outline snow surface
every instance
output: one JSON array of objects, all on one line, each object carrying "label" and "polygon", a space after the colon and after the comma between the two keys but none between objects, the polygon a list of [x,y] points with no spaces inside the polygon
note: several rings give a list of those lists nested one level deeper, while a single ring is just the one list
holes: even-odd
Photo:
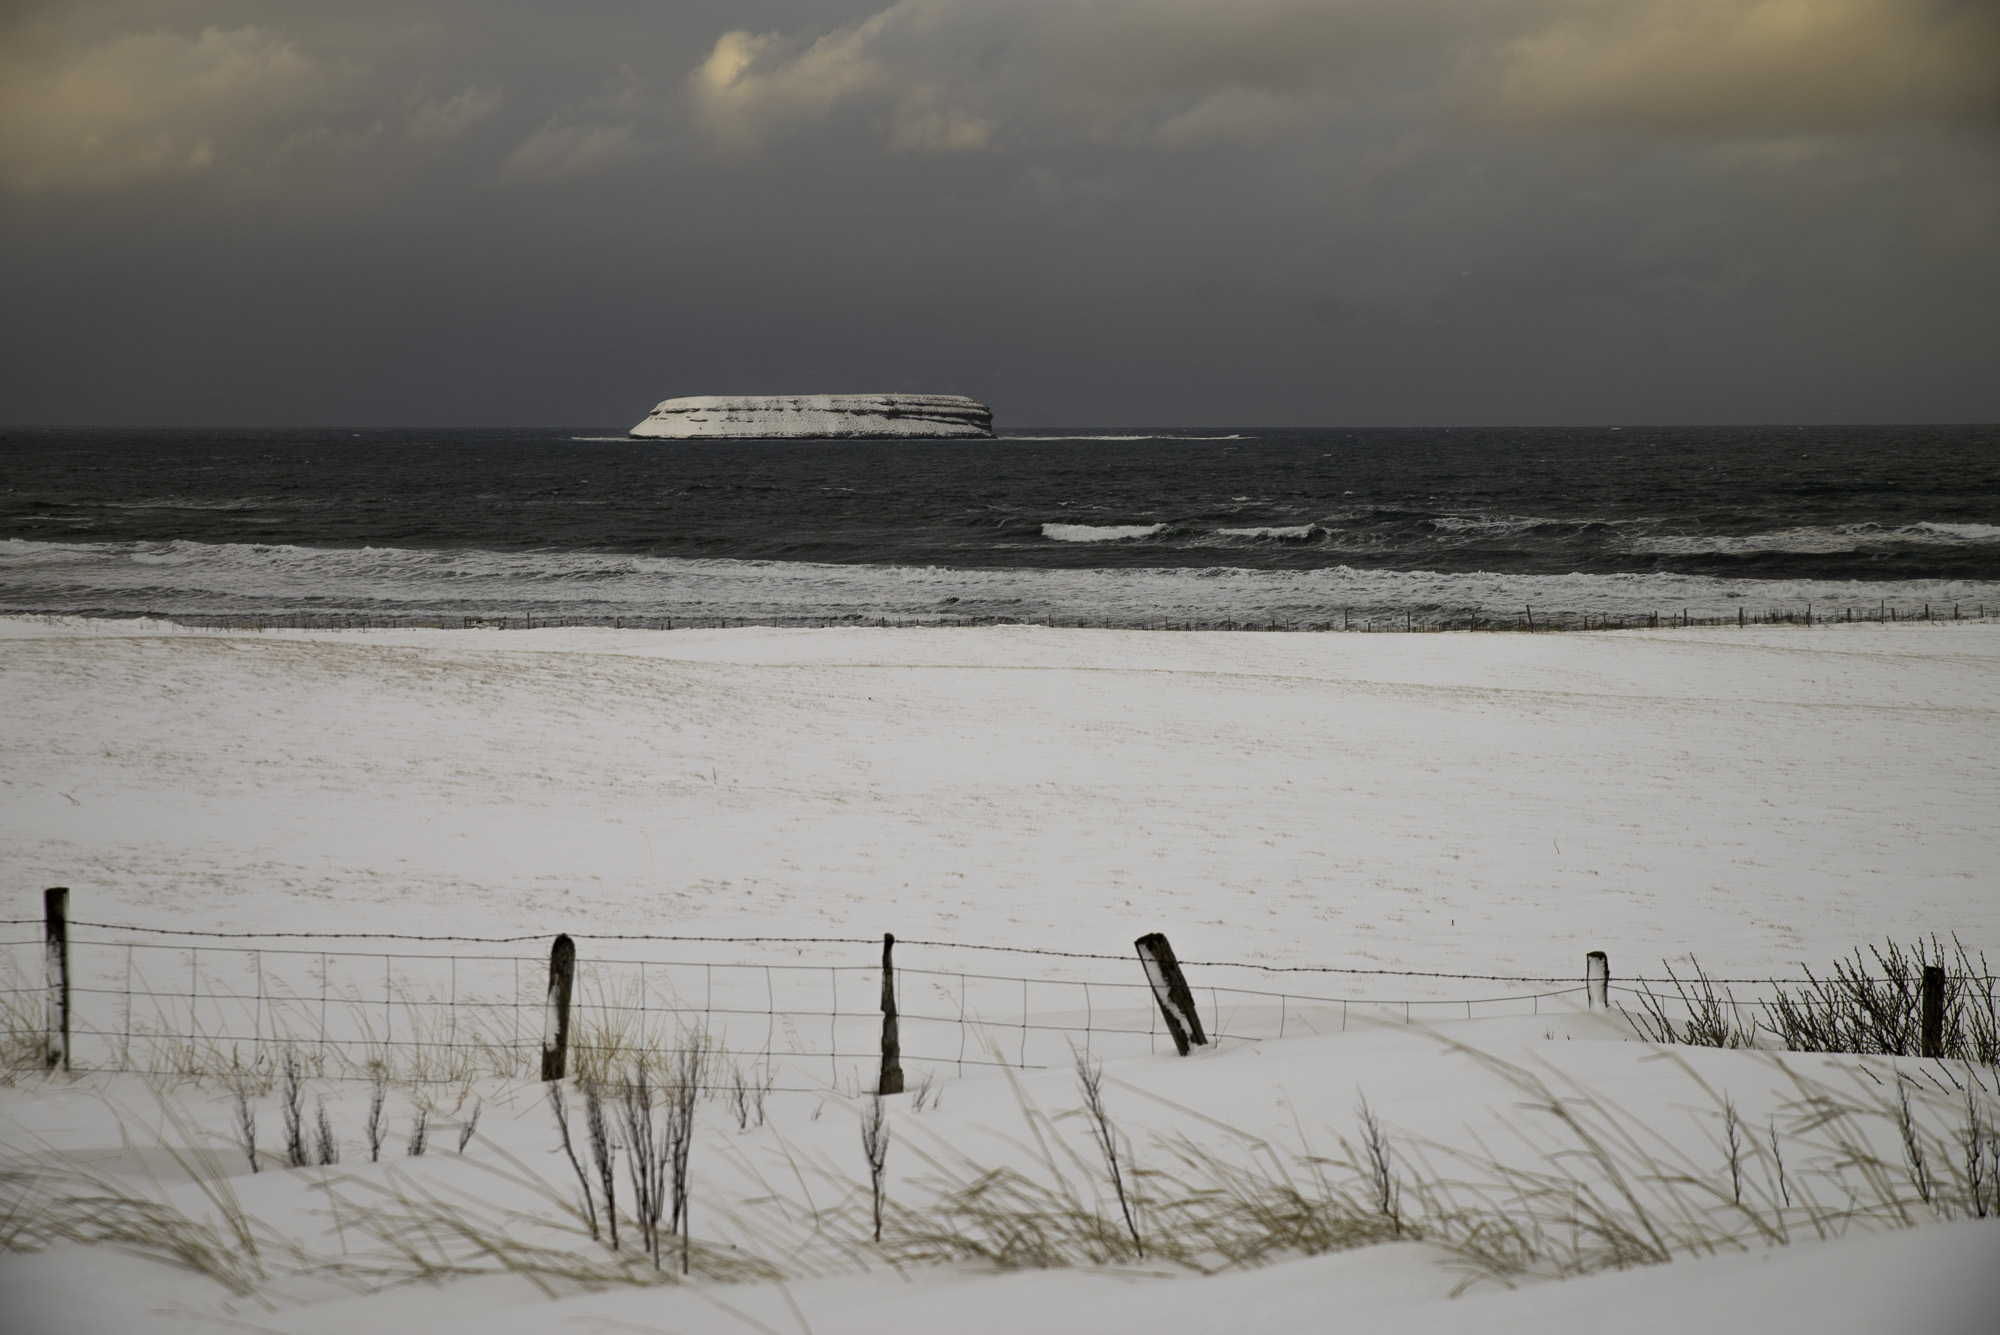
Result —
[{"label": "snow surface", "polygon": [[[1183,960],[1580,975],[1585,950],[1608,949],[1614,978],[1693,953],[1720,975],[1788,973],[1889,935],[1955,931],[1975,947],[2000,942],[1994,797],[2000,782],[2000,626],[1951,623],[1570,635],[1229,635],[1034,629],[620,632],[604,630],[207,634],[151,623],[0,619],[0,843],[19,917],[34,917],[41,886],[69,884],[76,918],[236,930],[879,934],[1126,954],[1142,931],[1165,930]],[[1967,1222],[1451,1297],[1462,1277],[1421,1246],[1381,1247],[1211,1278],[1072,1272],[991,1275],[967,1268],[829,1275],[777,1287],[700,1285],[547,1297],[504,1276],[366,1295],[292,1280],[269,1309],[164,1266],[102,1247],[0,1257],[8,1330],[536,1331],[611,1330],[1547,1331],[1589,1323],[1636,1331],[1988,1330],[2000,1228]],[[1695,1050],[1679,1068],[1593,1016],[1554,1015],[1385,1026],[1111,1063],[1111,1110],[1134,1136],[1224,1124],[1284,1144],[1351,1134],[1358,1089],[1399,1135],[1493,1134],[1519,1098],[1447,1043],[1544,1064],[1699,1147],[1709,1135],[1689,1072],[1731,1093],[1754,1128],[1783,1091],[1769,1055]],[[464,1160],[450,1152],[464,1107],[442,1109],[430,1156],[400,1157],[409,1108],[398,1093],[392,1162],[369,1166],[356,1143],[367,1087],[317,1084],[344,1139],[343,1173],[381,1182],[391,1170],[514,1206],[490,1168],[502,1149],[560,1185],[548,1115],[535,1088],[480,1087],[487,1108]],[[158,1167],[159,1106],[134,1076],[0,1088],[0,1137],[9,1151],[81,1154],[115,1173]],[[769,1129],[742,1133],[707,1106],[697,1139],[697,1225],[749,1189],[730,1163],[766,1163],[783,1143],[858,1173],[854,1107],[833,1093],[772,1095]],[[1002,1162],[1021,1148],[1018,1096],[1002,1077],[946,1082],[939,1107],[892,1113],[891,1192],[911,1192],[916,1144],[951,1144]],[[328,1246],[314,1173],[231,1168],[246,1209]],[[232,1111],[220,1090],[189,1086],[169,1098],[225,1152]],[[1076,1105],[1073,1079],[1057,1070],[1020,1077],[1020,1095],[1053,1115]],[[1851,1059],[1793,1058],[1818,1079],[1851,1077]],[[1106,965],[1037,960],[1049,977]],[[259,1115],[268,1148],[279,1119],[269,1097]]]},{"label": "snow surface", "polygon": [[955,395],[892,393],[872,394],[726,397],[705,395],[664,400],[628,434],[634,438],[986,438],[991,436],[991,409],[971,398]]},{"label": "snow surface", "polygon": [[1817,965],[1882,935],[1957,929],[1975,942],[2000,940],[1994,795],[2000,788],[2000,625],[1754,628],[1577,635],[1266,635],[991,628],[958,630],[496,631],[210,634],[142,622],[0,620],[5,768],[0,851],[21,887],[74,886],[78,916],[209,928],[335,930],[366,913],[416,932],[664,931],[737,935],[769,927],[1125,952],[1143,930],[1166,929],[1182,958],[1535,974],[1579,972],[1587,948],[1609,949],[1614,977],[1695,952],[1711,970],[1736,977]]}]

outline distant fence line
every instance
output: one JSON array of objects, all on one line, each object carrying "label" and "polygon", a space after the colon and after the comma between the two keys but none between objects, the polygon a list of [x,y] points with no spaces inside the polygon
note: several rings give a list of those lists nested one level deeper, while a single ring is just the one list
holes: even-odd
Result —
[{"label": "distant fence line", "polygon": [[[1875,605],[1738,607],[1732,615],[1704,614],[1686,608],[1615,614],[1541,609],[1527,604],[1516,610],[1412,608],[1403,611],[1330,609],[1308,617],[1148,616],[1121,617],[943,614],[891,616],[870,614],[644,615],[511,612],[476,615],[427,612],[361,613],[194,614],[146,612],[106,619],[154,618],[188,630],[246,632],[289,630],[354,631],[414,629],[526,630],[571,627],[660,630],[745,628],[964,628],[1025,625],[1065,628],[1170,631],[1411,633],[1474,632],[1543,633],[1772,625],[1897,624],[1990,620],[2000,616],[2000,606],[1916,603],[1899,606],[1882,601]],[[39,610],[21,609],[9,615],[39,615]]]},{"label": "distant fence line", "polygon": [[[561,1025],[573,1071],[614,1069],[634,1056],[676,1046],[698,1031],[709,1043],[717,1081],[740,1080],[763,1089],[864,1092],[896,1060],[921,1077],[1000,1067],[1029,1070],[1068,1066],[1079,1049],[1102,1059],[1158,1052],[1196,1042],[1272,1040],[1344,1030],[1353,1022],[1409,1022],[1616,1008],[1618,995],[1653,1007],[1686,1003],[1678,978],[1611,979],[1603,952],[1590,953],[1583,978],[1174,960],[1162,937],[1140,938],[1138,956],[867,938],[619,936],[581,937],[602,946],[574,958],[574,987],[564,985]],[[10,938],[1,942],[0,1008],[12,1063],[189,1077],[268,1072],[286,1051],[313,1063],[317,1073],[445,1083],[546,1073],[557,1025],[553,971],[568,937],[549,955],[490,949],[549,937],[404,937],[349,934],[203,932],[68,920],[66,892],[50,891],[44,919],[5,919]],[[1337,996],[1185,980],[1183,969],[1438,979],[1499,985],[1458,997]],[[991,951],[1123,963],[1125,978],[1061,979],[952,968],[891,966],[892,989],[881,986],[890,943],[923,950]],[[641,941],[863,946],[823,962],[755,962],[649,958],[628,948]],[[421,951],[360,949],[357,940],[417,940],[458,948]],[[1704,979],[1710,985],[1775,989],[1770,979]],[[1165,953],[1163,977],[1147,947],[1155,939]]]}]

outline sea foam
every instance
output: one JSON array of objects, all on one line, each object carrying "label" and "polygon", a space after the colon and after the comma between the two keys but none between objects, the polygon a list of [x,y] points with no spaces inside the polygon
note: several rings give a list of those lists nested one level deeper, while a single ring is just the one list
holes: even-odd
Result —
[{"label": "sea foam", "polygon": [[1539,617],[1691,615],[1710,618],[1814,606],[1816,618],[1838,617],[1844,608],[1950,611],[2000,608],[2000,581],[1739,579],[1661,572],[1540,575],[1335,567],[1273,570],[1223,566],[1080,568],[950,567],[664,557],[567,551],[508,552],[469,548],[319,547],[188,542],[75,544],[0,539],[0,612],[172,616],[358,616],[453,622],[463,616],[719,619],[793,625],[832,621],[1043,620],[1138,626],[1174,622],[1303,625],[1480,617],[1515,619],[1531,604]]},{"label": "sea foam", "polygon": [[1167,529],[1167,524],[1093,526],[1080,524],[1044,523],[1041,527],[1042,536],[1056,541],[1073,542],[1096,542],[1141,539],[1158,535]]}]

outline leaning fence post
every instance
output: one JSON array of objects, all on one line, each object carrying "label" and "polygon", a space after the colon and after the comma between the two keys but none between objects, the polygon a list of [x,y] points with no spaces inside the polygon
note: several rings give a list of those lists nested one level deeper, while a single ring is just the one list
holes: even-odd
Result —
[{"label": "leaning fence post", "polygon": [[881,1004],[883,1019],[881,1041],[881,1064],[877,1094],[886,1095],[904,1093],[904,1076],[900,1063],[900,1049],[892,957],[894,942],[893,934],[885,934],[883,947]]},{"label": "leaning fence post", "polygon": [[71,1065],[70,1042],[70,985],[67,942],[67,887],[45,889],[45,975],[47,988],[45,1010],[45,1069],[53,1070],[59,1066],[67,1073]]},{"label": "leaning fence post", "polygon": [[1943,1032],[1944,990],[1945,975],[1942,965],[1928,965],[1923,968],[1921,983],[1921,1056],[1927,1058],[1940,1058],[1944,1056]]},{"label": "leaning fence post", "polygon": [[568,934],[558,934],[551,949],[542,1056],[542,1081],[564,1079],[570,1030],[570,1005],[574,981],[575,946]]},{"label": "leaning fence post", "polygon": [[1194,1002],[1165,934],[1155,932],[1138,938],[1135,943],[1156,1001],[1180,1055],[1188,1055],[1191,1046],[1205,1046],[1209,1041],[1202,1028]]},{"label": "leaning fence post", "polygon": [[1608,988],[1609,975],[1607,954],[1603,951],[1590,951],[1586,958],[1587,1009],[1609,1011]]}]

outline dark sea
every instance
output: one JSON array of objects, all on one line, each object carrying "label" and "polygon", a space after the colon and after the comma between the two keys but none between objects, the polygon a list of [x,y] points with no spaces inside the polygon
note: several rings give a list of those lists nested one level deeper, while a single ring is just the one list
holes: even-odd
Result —
[{"label": "dark sea", "polygon": [[468,616],[636,624],[1051,621],[1100,625],[1498,624],[1523,619],[1756,616],[1817,606],[1817,616],[2000,608],[2000,426],[1527,429],[1032,431],[988,441],[628,441],[620,430],[185,430],[11,429],[0,432],[0,612],[462,625]]}]

